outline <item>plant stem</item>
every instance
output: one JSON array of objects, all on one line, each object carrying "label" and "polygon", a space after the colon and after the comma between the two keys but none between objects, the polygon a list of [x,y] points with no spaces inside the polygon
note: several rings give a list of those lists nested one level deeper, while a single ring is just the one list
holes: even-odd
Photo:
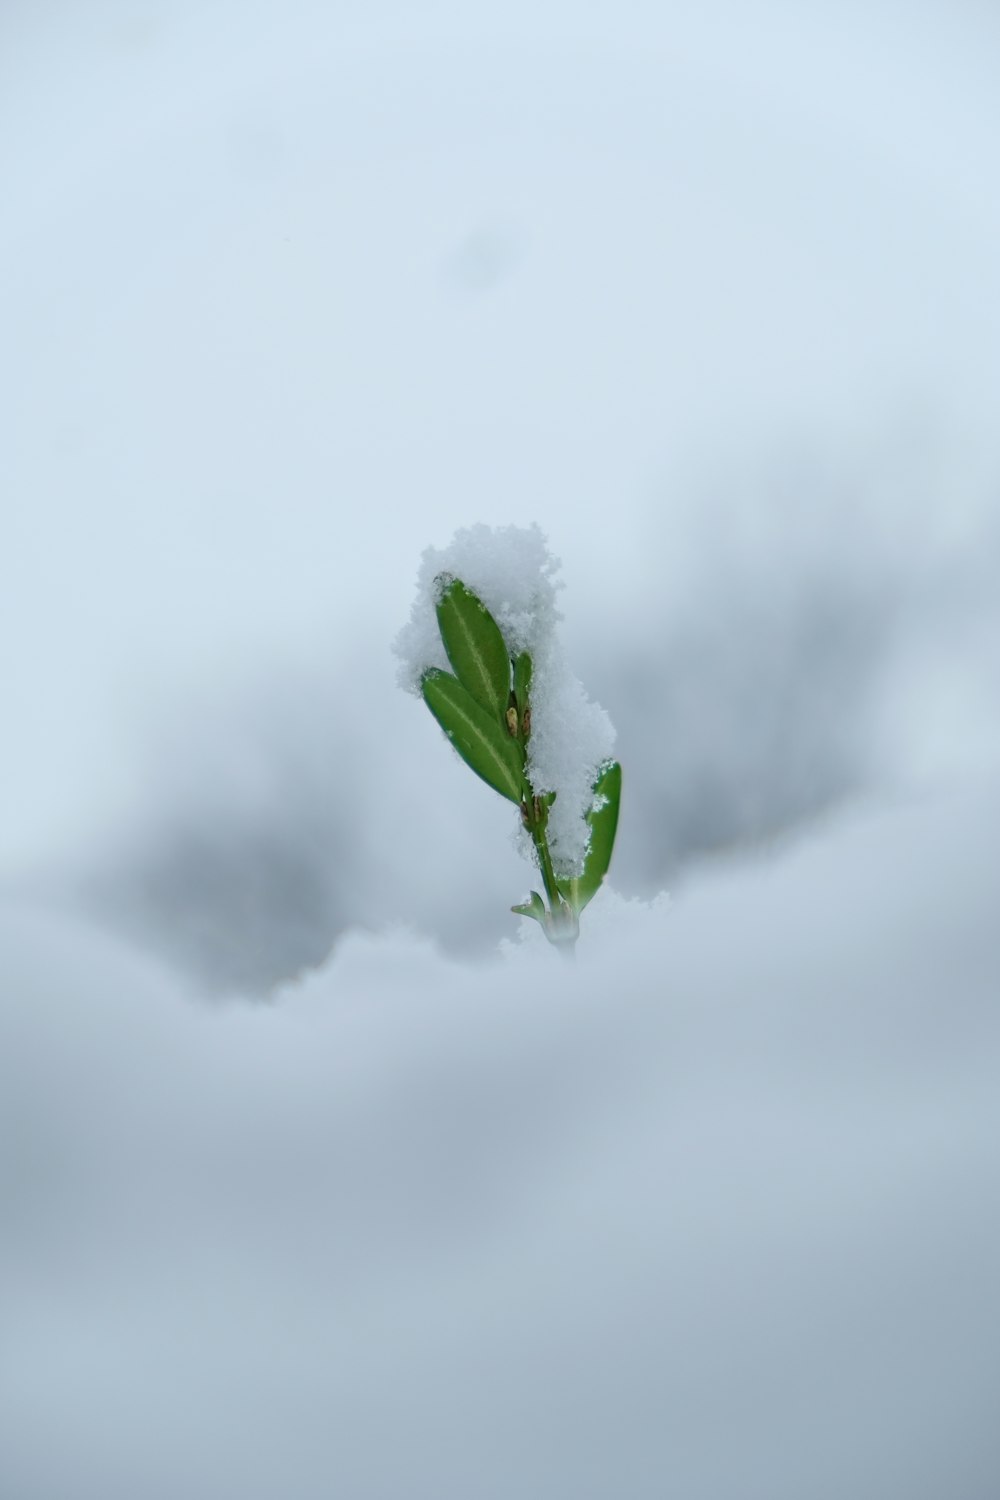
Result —
[{"label": "plant stem", "polygon": [[532,831],[533,840],[538,856],[544,887],[551,906],[555,911],[563,902],[557,886],[544,827],[535,827]]},{"label": "plant stem", "polygon": [[578,931],[576,916],[559,891],[547,839],[546,828],[549,810],[540,798],[532,794],[522,805],[522,817],[531,835],[537,855],[543,883],[550,907],[545,931],[550,941],[568,957],[573,957]]}]

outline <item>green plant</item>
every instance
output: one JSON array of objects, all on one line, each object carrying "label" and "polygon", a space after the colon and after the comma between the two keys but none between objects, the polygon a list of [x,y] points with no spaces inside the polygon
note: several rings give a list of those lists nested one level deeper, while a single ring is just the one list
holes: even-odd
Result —
[{"label": "green plant", "polygon": [[523,825],[530,835],[548,905],[539,892],[511,910],[538,921],[550,942],[571,953],[579,932],[579,915],[600,888],[610,864],[617,827],[621,789],[621,767],[615,759],[603,762],[592,788],[591,804],[585,815],[589,836],[580,871],[571,875],[556,874],[547,836],[549,814],[558,792],[554,789],[535,790],[528,773],[531,726],[532,659],[527,651],[512,653],[496,621],[481,600],[458,578],[444,572],[435,579],[435,605],[441,638],[453,673],[433,666],[421,675],[421,693],[427,705],[460,757],[494,790],[518,806]]}]

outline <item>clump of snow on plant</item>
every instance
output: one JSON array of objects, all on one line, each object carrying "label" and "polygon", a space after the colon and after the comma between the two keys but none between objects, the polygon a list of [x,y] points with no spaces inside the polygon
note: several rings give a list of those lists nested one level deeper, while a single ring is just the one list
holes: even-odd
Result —
[{"label": "clump of snow on plant", "polygon": [[551,555],[539,526],[490,528],[482,524],[459,530],[446,548],[426,548],[419,568],[417,596],[408,622],[395,641],[400,685],[419,696],[422,677],[431,666],[450,670],[436,620],[437,581],[442,573],[458,578],[483,601],[497,622],[512,655],[528,650],[534,663],[531,696],[532,723],[527,762],[528,776],[537,793],[557,792],[549,818],[548,835],[554,864],[559,875],[578,873],[586,851],[589,832],[585,820],[593,800],[592,789],[602,763],[611,756],[616,734],[606,711],[589,698],[563,657],[556,630],[561,615],[556,606],[558,560]]}]

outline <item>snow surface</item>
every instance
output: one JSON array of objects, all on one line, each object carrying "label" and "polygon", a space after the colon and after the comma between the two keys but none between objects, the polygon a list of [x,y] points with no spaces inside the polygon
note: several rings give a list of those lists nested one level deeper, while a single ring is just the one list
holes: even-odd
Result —
[{"label": "snow surface", "polygon": [[[4,474],[0,534],[0,1494],[4,1500],[267,1500],[281,1496],[744,1500],[982,1500],[1000,1493],[997,837],[1000,751],[1000,194],[999,16],[991,6],[745,3],[425,5],[93,0],[85,6],[0,6],[0,304]],[[511,810],[442,752],[438,726],[394,685],[391,649],[422,549],[478,524],[540,529],[562,559],[565,652],[614,719],[626,783],[612,883],[587,909],[574,967],[509,912],[531,877],[508,838]]]},{"label": "snow surface", "polygon": [[352,934],[328,963],[265,1008],[205,1008],[149,959],[51,914],[10,906],[2,913],[0,1343],[0,1441],[6,1494],[92,1500],[429,1495],[441,1500],[685,1495],[693,1500],[985,1497],[1000,1479],[994,1404],[1000,1375],[1000,1006],[1000,953],[995,922],[1000,784],[960,796],[854,817],[806,850],[710,881],[673,907],[605,904],[603,924],[586,924],[572,968],[544,945],[516,947],[491,964],[454,963],[413,934]]},{"label": "snow surface", "polygon": [[[394,649],[400,660],[399,683],[419,696],[423,676],[431,666],[450,670],[435,614],[441,576],[457,577],[484,603],[497,622],[513,657],[526,650],[532,657],[531,725],[526,771],[536,793],[557,792],[547,825],[550,849],[557,875],[580,874],[590,837],[586,817],[594,804],[593,789],[601,767],[614,751],[615,731],[605,710],[588,698],[583,686],[566,663],[557,634],[556,590],[564,585],[554,577],[560,563],[550,554],[539,526],[490,528],[482,524],[459,530],[446,547],[424,550],[418,574],[418,587],[409,622],[396,639]],[[518,848],[530,858],[530,841],[517,826]]]}]

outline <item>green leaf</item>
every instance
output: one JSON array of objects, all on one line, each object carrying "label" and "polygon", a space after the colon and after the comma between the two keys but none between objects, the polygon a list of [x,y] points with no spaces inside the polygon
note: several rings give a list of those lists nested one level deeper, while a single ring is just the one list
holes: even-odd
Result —
[{"label": "green leaf", "polygon": [[581,876],[557,881],[558,889],[578,915],[599,890],[605,878],[610,864],[617,828],[621,791],[621,765],[615,761],[609,761],[603,766],[594,787],[594,800],[586,819],[591,831],[590,838]]},{"label": "green leaf", "polygon": [[523,743],[530,737],[530,690],[532,675],[532,661],[528,652],[521,652],[513,663],[513,689],[518,719],[518,731]]},{"label": "green leaf", "polygon": [[437,603],[437,615],[440,631],[447,655],[457,678],[480,706],[502,722],[509,703],[511,668],[509,652],[498,625],[481,601],[458,579],[440,575],[439,584],[443,584]]},{"label": "green leaf", "polygon": [[456,750],[476,774],[495,790],[517,804],[521,803],[523,788],[523,751],[502,724],[496,722],[453,675],[439,669],[432,669],[423,677],[422,692],[425,702]]},{"label": "green leaf", "polygon": [[542,898],[537,891],[532,891],[529,902],[522,904],[516,905],[511,908],[512,912],[533,918],[544,926],[546,922],[547,912]]}]

